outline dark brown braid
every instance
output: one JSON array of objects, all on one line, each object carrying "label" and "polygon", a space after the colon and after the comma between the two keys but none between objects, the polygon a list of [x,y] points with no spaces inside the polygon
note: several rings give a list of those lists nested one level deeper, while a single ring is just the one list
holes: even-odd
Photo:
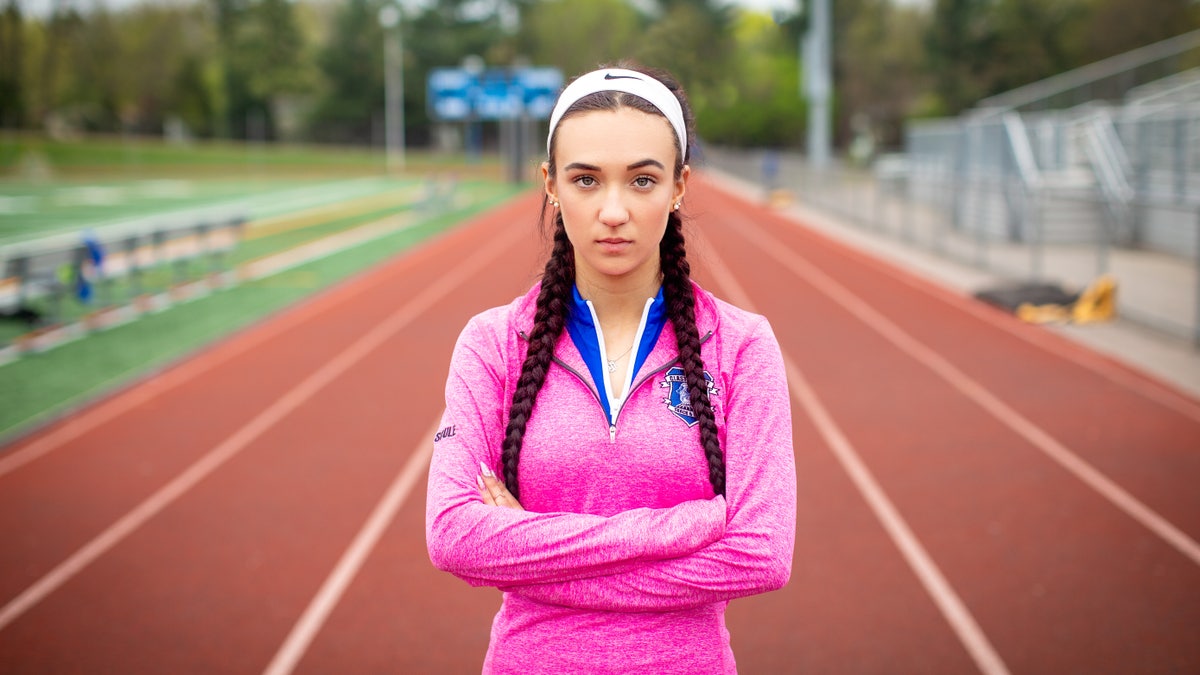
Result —
[{"label": "dark brown braid", "polygon": [[[564,328],[575,277],[574,251],[567,237],[561,215],[556,213],[554,220],[553,250],[546,264],[536,306],[534,325],[530,332],[528,349],[513,397],[505,436],[502,446],[503,478],[510,493],[519,500],[517,473],[519,455],[528,421],[552,360],[555,346]],[[724,494],[725,468],[714,416],[709,400],[695,317],[695,302],[690,280],[690,267],[686,259],[681,219],[673,212],[668,217],[668,227],[659,248],[667,313],[675,329],[677,346],[709,467],[709,477],[716,494]],[[616,92],[599,92],[580,99],[567,110],[562,119],[589,111],[602,110],[612,111],[626,107],[661,116],[662,112],[641,98]],[[656,78],[677,96],[683,110],[689,138],[694,136],[691,109],[681,88],[665,71],[642,68],[635,63],[623,62],[614,66],[638,71]],[[673,171],[677,181],[680,177],[691,148],[677,148],[677,160]],[[552,178],[555,174],[556,133],[550,140],[548,171]],[[545,223],[549,205],[544,198],[540,223]]]},{"label": "dark brown braid", "polygon": [[502,472],[507,489],[519,501],[517,473],[518,460],[526,429],[537,395],[543,384],[550,366],[557,340],[564,329],[572,286],[575,279],[574,253],[568,238],[562,220],[558,215],[553,240],[553,249],[544,269],[542,283],[537,300],[534,323],[529,335],[528,349],[514,395],[502,448]]},{"label": "dark brown braid", "polygon": [[694,416],[698,422],[701,442],[709,465],[709,477],[715,494],[725,494],[725,466],[723,453],[720,446],[715,416],[710,403],[701,352],[700,338],[695,321],[695,304],[694,293],[690,280],[690,265],[687,260],[681,219],[673,212],[668,218],[668,225],[660,246],[660,261],[663,277],[664,299],[669,317],[674,327],[680,365],[684,372]]}]

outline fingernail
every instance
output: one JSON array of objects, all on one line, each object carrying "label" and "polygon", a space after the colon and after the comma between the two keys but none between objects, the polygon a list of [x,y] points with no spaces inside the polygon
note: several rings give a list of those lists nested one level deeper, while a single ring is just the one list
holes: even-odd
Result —
[{"label": "fingernail", "polygon": [[483,475],[494,478],[495,476],[491,469],[486,466],[481,460],[480,465]]},{"label": "fingernail", "polygon": [[481,476],[477,475],[476,477],[477,485],[481,491],[485,489],[485,487]]}]

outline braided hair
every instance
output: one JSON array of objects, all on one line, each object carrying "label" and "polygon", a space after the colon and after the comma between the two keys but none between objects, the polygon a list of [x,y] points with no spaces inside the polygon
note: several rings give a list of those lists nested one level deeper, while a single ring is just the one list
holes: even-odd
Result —
[{"label": "braided hair", "polygon": [[[562,214],[554,213],[553,248],[544,270],[526,355],[514,393],[502,447],[502,472],[507,489],[519,501],[518,460],[526,429],[538,394],[544,382],[552,360],[556,343],[565,327],[575,276],[574,250],[567,237]],[[715,494],[725,494],[725,466],[714,414],[709,400],[699,335],[695,320],[695,300],[682,230],[682,221],[677,211],[671,211],[660,247],[660,264],[666,313],[674,329],[680,364],[684,374],[708,466],[709,479]],[[592,111],[613,111],[626,107],[662,117],[661,111],[642,98],[621,92],[603,91],[583,97],[568,109],[562,119]],[[624,63],[616,66],[641,72],[662,82],[680,101],[690,138],[693,121],[692,112],[680,85],[666,72]],[[678,180],[690,154],[690,148],[677,148],[674,176]],[[556,173],[555,152],[557,132],[550,140],[548,167],[550,177]],[[545,224],[549,198],[543,197],[541,222]]]}]

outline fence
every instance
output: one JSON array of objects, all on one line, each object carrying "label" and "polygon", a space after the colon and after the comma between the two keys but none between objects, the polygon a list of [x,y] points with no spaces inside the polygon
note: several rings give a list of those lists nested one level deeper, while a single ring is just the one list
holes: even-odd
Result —
[{"label": "fence", "polygon": [[[1063,209],[1099,212],[1106,201],[1097,191],[1081,191],[1049,200],[1046,193],[1030,187],[1016,174],[970,172],[915,175],[902,161],[880,160],[873,170],[833,167],[819,172],[810,168],[799,155],[777,156],[777,186],[791,192],[802,204],[830,213],[874,233],[1011,281],[1046,281],[1079,290],[1106,273],[1118,280],[1118,312],[1129,320],[1200,345],[1200,250],[1165,252],[1136,247],[1120,240],[1112,228],[1096,227],[1092,239],[1064,239],[1047,236]],[[1172,227],[1187,227],[1186,238],[1200,249],[1200,204],[1166,197],[1137,197],[1129,203],[1142,220],[1156,218],[1170,221]],[[764,152],[708,148],[706,156],[709,166],[746,179],[764,175]],[[983,226],[985,222],[1004,222],[1002,230]]]}]

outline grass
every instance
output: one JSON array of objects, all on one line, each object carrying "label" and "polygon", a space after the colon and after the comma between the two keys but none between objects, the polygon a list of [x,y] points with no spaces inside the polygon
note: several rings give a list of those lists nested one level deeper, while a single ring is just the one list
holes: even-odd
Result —
[{"label": "grass", "polygon": [[[153,138],[108,136],[66,141],[47,138],[38,134],[0,134],[0,175],[11,179],[52,177],[139,176],[157,178],[177,176],[298,175],[327,178],[383,174],[386,169],[385,156],[381,148],[368,148],[219,141],[166,142]],[[452,171],[464,177],[501,178],[502,167],[496,157],[471,162],[462,154],[433,153],[411,149],[405,154],[406,172],[418,175],[441,171]]]}]

